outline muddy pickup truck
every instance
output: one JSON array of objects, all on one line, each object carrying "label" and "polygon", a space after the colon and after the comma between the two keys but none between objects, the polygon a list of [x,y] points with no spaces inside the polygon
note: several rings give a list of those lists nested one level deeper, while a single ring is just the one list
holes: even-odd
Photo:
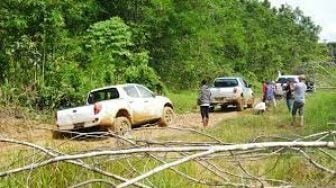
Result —
[{"label": "muddy pickup truck", "polygon": [[254,101],[254,95],[252,90],[245,80],[239,77],[222,77],[215,79],[214,84],[214,86],[210,89],[211,95],[211,99],[210,103],[212,110],[217,106],[220,105],[222,109],[228,107],[229,105],[233,105],[236,106],[238,111],[242,111],[244,108],[249,107],[253,107]]},{"label": "muddy pickup truck", "polygon": [[117,85],[96,89],[89,92],[85,106],[61,110],[57,111],[56,118],[56,124],[59,131],[66,130],[73,130],[97,126],[109,129],[115,132],[120,133],[127,132],[135,125],[140,125],[149,122],[157,121],[160,126],[167,126],[173,123],[175,115],[174,114],[172,102],[168,98],[161,96],[157,96],[151,91],[142,85],[136,84],[124,84],[122,85]]}]

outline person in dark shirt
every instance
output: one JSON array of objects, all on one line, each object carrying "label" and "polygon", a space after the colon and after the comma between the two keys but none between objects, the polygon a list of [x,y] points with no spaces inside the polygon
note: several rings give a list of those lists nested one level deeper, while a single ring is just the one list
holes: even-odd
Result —
[{"label": "person in dark shirt", "polygon": [[289,80],[288,80],[284,89],[285,92],[286,104],[289,111],[291,114],[293,100],[291,87],[292,82]]},{"label": "person in dark shirt", "polygon": [[262,101],[265,102],[266,102],[266,98],[267,84],[266,82],[268,81],[264,80],[262,84],[262,97],[263,95]]}]

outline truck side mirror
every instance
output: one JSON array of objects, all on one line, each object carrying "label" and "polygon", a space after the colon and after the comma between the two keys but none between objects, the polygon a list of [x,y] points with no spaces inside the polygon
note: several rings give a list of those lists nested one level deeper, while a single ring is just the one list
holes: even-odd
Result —
[{"label": "truck side mirror", "polygon": [[87,103],[90,104],[93,102],[93,96],[91,94],[88,96]]}]

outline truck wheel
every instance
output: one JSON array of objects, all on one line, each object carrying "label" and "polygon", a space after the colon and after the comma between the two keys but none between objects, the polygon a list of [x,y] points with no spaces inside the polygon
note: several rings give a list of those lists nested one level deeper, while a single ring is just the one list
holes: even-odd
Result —
[{"label": "truck wheel", "polygon": [[223,105],[221,105],[221,110],[224,110],[229,106],[225,104]]},{"label": "truck wheel", "polygon": [[238,102],[236,107],[237,109],[237,111],[243,111],[244,109],[244,104],[243,100],[242,100]]},{"label": "truck wheel", "polygon": [[52,138],[55,139],[63,139],[65,137],[64,133],[56,130],[53,130],[52,133]]},{"label": "truck wheel", "polygon": [[254,98],[252,98],[249,104],[247,104],[248,109],[249,108],[253,108],[254,100]]},{"label": "truck wheel", "polygon": [[117,117],[114,124],[112,125],[111,130],[116,133],[120,134],[124,134],[129,131],[131,130],[131,124],[128,118],[121,116],[122,117]]},{"label": "truck wheel", "polygon": [[175,115],[175,114],[172,108],[170,107],[164,107],[163,112],[163,114],[159,121],[159,126],[161,127],[165,127],[173,124],[174,123]]}]

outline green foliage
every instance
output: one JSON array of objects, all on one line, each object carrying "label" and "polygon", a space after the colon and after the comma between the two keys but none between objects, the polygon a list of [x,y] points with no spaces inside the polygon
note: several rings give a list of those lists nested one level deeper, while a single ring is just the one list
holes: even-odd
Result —
[{"label": "green foliage", "polygon": [[196,101],[197,101],[198,91],[187,91],[185,90],[177,92],[175,91],[171,91],[171,90],[166,93],[168,97],[172,100],[174,107],[174,111],[177,113],[187,113],[192,112],[199,111]]},{"label": "green foliage", "polygon": [[[308,72],[314,69],[321,60],[325,60],[327,52],[325,45],[318,44],[318,34],[321,29],[299,10],[284,6],[279,9],[271,8],[269,1],[243,1],[229,0],[223,1],[201,0],[186,0],[182,2],[173,0],[160,0],[138,1],[131,0],[117,1],[97,0],[79,1],[69,0],[51,1],[31,0],[23,1],[9,0],[0,2],[0,83],[5,94],[22,105],[40,108],[55,108],[82,103],[89,89],[116,83],[131,82],[142,83],[159,92],[165,89],[185,89],[196,88],[202,78],[212,79],[218,76],[241,74],[251,81],[273,78],[278,69],[288,73],[309,65]],[[19,95],[12,96],[11,88],[14,88]]]}]

